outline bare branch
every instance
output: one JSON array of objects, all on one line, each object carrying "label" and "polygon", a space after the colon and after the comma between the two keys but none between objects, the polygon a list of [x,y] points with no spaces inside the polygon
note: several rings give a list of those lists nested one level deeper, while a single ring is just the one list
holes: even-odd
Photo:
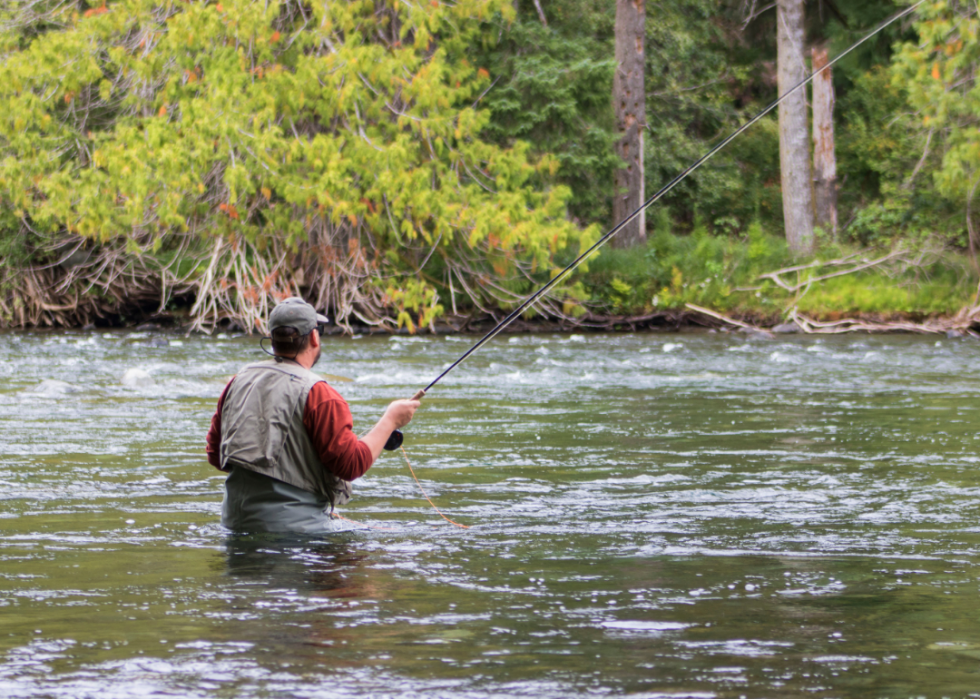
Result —
[{"label": "bare branch", "polygon": [[779,275],[827,266],[837,266],[848,264],[856,254],[843,258],[826,262],[819,261],[805,265],[800,265],[786,268],[769,273],[759,275],[758,279],[770,279],[783,289],[792,293],[820,281],[853,273],[874,267],[888,261],[905,255],[907,251],[899,249],[881,258],[852,266],[848,269],[807,279],[791,286],[782,279]]}]

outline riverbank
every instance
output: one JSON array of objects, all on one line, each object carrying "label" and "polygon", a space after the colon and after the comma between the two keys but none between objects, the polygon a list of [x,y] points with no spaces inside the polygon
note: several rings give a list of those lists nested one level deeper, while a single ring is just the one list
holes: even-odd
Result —
[{"label": "riverbank", "polygon": [[[913,317],[864,315],[821,320],[796,313],[788,320],[750,314],[725,315],[715,311],[695,306],[687,310],[665,311],[643,315],[602,316],[589,314],[571,321],[537,318],[530,320],[518,319],[502,330],[500,334],[609,333],[638,332],[661,333],[722,332],[771,337],[795,334],[833,335],[853,333],[878,334],[899,333],[944,335],[949,338],[967,338],[980,339],[980,308],[968,308],[956,316],[919,319]],[[335,325],[328,328],[325,334],[331,336],[426,336],[471,335],[478,337],[492,330],[506,315],[502,313],[447,317],[430,327],[422,328],[411,334],[407,328],[390,330],[364,325],[352,324],[349,328]],[[174,314],[163,314],[144,322],[101,326],[94,324],[69,329],[85,332],[126,329],[139,332],[181,336],[201,333],[186,319]],[[217,333],[245,333],[244,329],[232,322],[213,330]],[[28,330],[32,331],[57,330],[53,328],[5,329],[7,331]],[[157,340],[148,339],[152,346]]]},{"label": "riverbank", "polygon": [[[508,332],[637,331],[675,331],[686,328],[726,329],[781,333],[900,332],[980,334],[977,273],[972,260],[961,252],[930,244],[867,248],[825,242],[809,261],[794,261],[781,237],[768,235],[756,226],[741,239],[710,235],[700,230],[683,236],[667,231],[654,232],[644,247],[627,250],[604,249],[573,275],[571,282],[512,324]],[[245,287],[212,274],[190,250],[154,255],[80,246],[44,264],[16,265],[1,259],[0,328],[62,327],[90,329],[149,325],[184,332],[213,331],[263,332],[262,322],[278,297],[296,292],[316,302],[321,289],[302,282],[314,275],[298,265],[289,276],[278,270],[272,284]],[[423,266],[418,274],[437,291],[426,308],[408,307],[395,296],[373,317],[352,303],[343,309],[320,305],[334,321],[331,332],[351,334],[478,333],[489,331],[546,278],[530,277],[512,283],[508,296],[494,304],[462,289],[488,284],[478,273],[461,284],[436,284],[446,270],[438,257]],[[218,288],[226,302],[202,309],[201,296]],[[361,282],[376,295],[383,278]],[[555,259],[556,266],[569,262],[571,252]],[[303,263],[315,268],[316,259]]]}]

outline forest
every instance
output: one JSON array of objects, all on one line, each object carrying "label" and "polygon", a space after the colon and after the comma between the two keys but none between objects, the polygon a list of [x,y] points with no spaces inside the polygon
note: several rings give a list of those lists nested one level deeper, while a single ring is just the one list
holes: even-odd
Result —
[{"label": "forest", "polygon": [[[667,3],[620,0],[219,0],[9,0],[0,7],[0,328],[109,326],[153,321],[208,332],[218,327],[260,332],[275,301],[299,294],[327,313],[340,331],[466,330],[507,313],[643,201],[783,93],[786,76],[806,76],[900,13],[907,13],[842,58],[805,90],[758,121],[651,207],[523,316],[553,327],[629,328],[731,319],[762,326],[790,322],[807,331],[887,328],[973,333],[980,321],[975,200],[980,179],[980,36],[976,4],[958,0],[926,0],[917,4],[884,0],[677,0]],[[779,22],[796,11],[796,35],[781,33]]]}]

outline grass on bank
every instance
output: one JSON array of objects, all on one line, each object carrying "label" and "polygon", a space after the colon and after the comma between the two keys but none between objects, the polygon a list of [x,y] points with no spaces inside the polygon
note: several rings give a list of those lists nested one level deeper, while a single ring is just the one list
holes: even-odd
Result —
[{"label": "grass on bank", "polygon": [[802,285],[798,291],[787,291],[762,275],[811,261],[794,260],[783,237],[769,234],[754,224],[743,238],[719,237],[697,228],[691,235],[677,235],[663,228],[651,234],[644,248],[625,250],[604,248],[579,278],[592,305],[610,314],[639,315],[663,310],[682,309],[687,302],[761,321],[776,322],[794,308],[817,320],[834,320],[847,316],[920,318],[951,315],[974,301],[978,281],[975,267],[967,255],[926,241],[914,247],[906,240],[890,250],[862,248],[854,245],[823,240],[812,260],[826,263],[853,255],[853,264],[882,258],[892,252],[898,253],[892,259],[868,269],[808,284],[803,283],[819,276],[846,269],[852,265],[827,266],[779,275],[788,286]]}]

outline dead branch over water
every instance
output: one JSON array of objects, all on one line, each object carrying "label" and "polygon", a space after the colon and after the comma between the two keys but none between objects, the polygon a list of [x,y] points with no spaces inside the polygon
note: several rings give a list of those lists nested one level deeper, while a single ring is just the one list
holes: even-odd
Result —
[{"label": "dead branch over water", "polygon": [[[795,265],[759,275],[759,280],[770,280],[783,290],[796,295],[786,316],[788,322],[774,326],[776,331],[785,333],[800,332],[808,334],[841,334],[858,332],[875,333],[901,332],[923,334],[969,335],[980,339],[980,286],[972,304],[962,309],[954,317],[929,319],[922,322],[914,322],[906,319],[892,320],[870,320],[866,318],[847,318],[830,321],[821,321],[810,318],[799,312],[796,304],[814,285],[827,280],[876,268],[881,273],[894,278],[911,270],[919,272],[938,257],[942,250],[923,250],[913,255],[910,251],[900,248],[875,259],[869,259],[859,252],[837,259]],[[728,317],[720,313],[688,303],[686,307],[696,313],[718,320],[725,325],[772,335],[765,328]],[[795,283],[784,278],[796,274]]]},{"label": "dead branch over water", "polygon": [[[843,258],[827,261],[816,261],[811,263],[784,268],[773,272],[760,275],[758,279],[769,279],[788,292],[793,293],[807,288],[814,283],[862,271],[876,267],[893,260],[906,257],[906,251],[899,249],[877,259],[871,260],[857,259],[861,253],[855,253]],[[842,267],[847,267],[841,270],[817,275],[812,277],[806,276],[794,284],[786,282],[781,276],[796,272],[799,278],[801,272],[830,267]]]}]

